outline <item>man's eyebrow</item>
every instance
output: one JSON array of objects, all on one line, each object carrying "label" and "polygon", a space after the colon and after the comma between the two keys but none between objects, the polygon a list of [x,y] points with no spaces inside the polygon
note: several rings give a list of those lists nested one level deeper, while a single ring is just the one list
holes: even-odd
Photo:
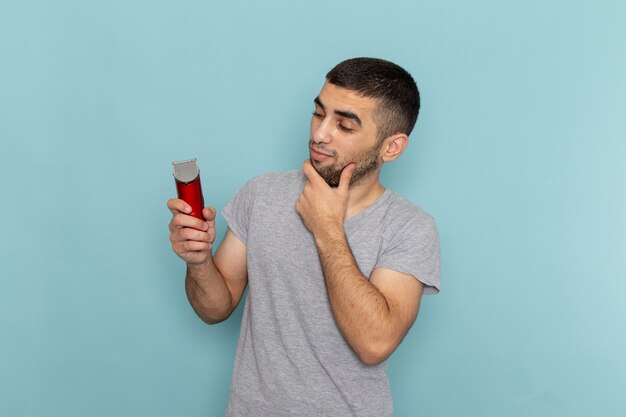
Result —
[{"label": "man's eyebrow", "polygon": [[[341,117],[353,120],[354,121],[361,127],[362,126],[362,122],[361,120],[355,113],[347,111],[335,110],[335,114]],[[325,111],[325,107],[321,101],[318,96],[314,99],[314,103],[320,107]]]},{"label": "man's eyebrow", "polygon": [[360,118],[354,113],[346,111],[335,110],[335,112],[334,113],[344,118],[350,119],[354,121],[360,126],[362,126],[362,123]]}]

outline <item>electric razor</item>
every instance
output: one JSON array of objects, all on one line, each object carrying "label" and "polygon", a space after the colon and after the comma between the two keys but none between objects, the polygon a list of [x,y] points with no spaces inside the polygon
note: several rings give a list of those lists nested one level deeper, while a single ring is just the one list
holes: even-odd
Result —
[{"label": "electric razor", "polygon": [[202,211],[204,207],[204,203],[198,166],[195,158],[190,160],[185,160],[172,163],[178,198],[183,200],[192,207],[190,215],[203,220]]}]

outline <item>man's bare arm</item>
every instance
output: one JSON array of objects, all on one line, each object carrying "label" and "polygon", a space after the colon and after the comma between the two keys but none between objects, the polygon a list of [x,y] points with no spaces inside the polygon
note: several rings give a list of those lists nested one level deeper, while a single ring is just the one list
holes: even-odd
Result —
[{"label": "man's bare arm", "polygon": [[339,185],[336,189],[330,188],[314,169],[309,161],[304,161],[303,170],[308,180],[296,205],[296,209],[305,225],[314,236],[321,262],[331,308],[337,324],[348,343],[364,363],[372,365],[382,362],[396,349],[416,318],[423,289],[423,285],[413,277],[399,272],[380,268],[373,271],[369,281],[360,271],[348,244],[343,227],[348,202],[350,178],[354,170],[354,164],[348,165],[342,172]]},{"label": "man's bare arm", "polygon": [[247,282],[246,257],[246,247],[229,229],[213,257],[206,264],[194,265],[188,265],[185,285],[188,299],[197,315],[208,324],[215,324],[227,319],[239,304]]},{"label": "man's bare arm", "polygon": [[204,221],[195,218],[188,215],[190,208],[183,200],[173,199],[168,202],[168,207],[173,215],[170,225],[170,239],[174,252],[187,263],[187,271],[185,285],[188,298],[194,310],[201,319],[210,325],[227,319],[240,301],[247,282],[246,246],[229,230],[214,256],[211,251],[215,237],[215,209],[211,207],[205,208],[203,212]]},{"label": "man's bare arm", "polygon": [[416,319],[423,290],[423,284],[411,276],[387,269],[379,268],[374,270],[369,280],[361,273],[351,252],[342,228],[335,230],[328,230],[324,233],[315,236],[325,279],[330,305],[337,324],[348,343],[363,362],[370,365],[378,364],[388,358],[396,349]]}]

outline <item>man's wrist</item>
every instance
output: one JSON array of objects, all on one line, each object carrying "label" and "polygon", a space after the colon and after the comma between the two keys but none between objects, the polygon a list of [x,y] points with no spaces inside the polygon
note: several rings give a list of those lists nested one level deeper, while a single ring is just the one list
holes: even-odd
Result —
[{"label": "man's wrist", "polygon": [[314,237],[318,247],[324,246],[326,244],[335,244],[340,243],[346,241],[344,228],[342,223],[339,222],[335,223],[329,223],[314,233]]},{"label": "man's wrist", "polygon": [[190,275],[195,278],[200,278],[206,276],[213,267],[213,261],[210,255],[205,262],[197,263],[187,263],[187,268]]}]

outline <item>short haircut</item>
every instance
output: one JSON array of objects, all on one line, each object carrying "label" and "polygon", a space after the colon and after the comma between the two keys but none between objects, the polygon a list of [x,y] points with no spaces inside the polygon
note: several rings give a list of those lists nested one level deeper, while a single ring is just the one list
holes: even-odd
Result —
[{"label": "short haircut", "polygon": [[379,105],[374,114],[374,120],[377,125],[377,136],[380,141],[395,133],[404,133],[408,136],[411,132],[417,119],[420,107],[420,98],[418,89],[414,80],[408,72],[396,64],[385,60],[374,58],[352,58],[339,63],[326,75],[326,79],[333,85],[353,91],[362,96],[379,100]]}]

